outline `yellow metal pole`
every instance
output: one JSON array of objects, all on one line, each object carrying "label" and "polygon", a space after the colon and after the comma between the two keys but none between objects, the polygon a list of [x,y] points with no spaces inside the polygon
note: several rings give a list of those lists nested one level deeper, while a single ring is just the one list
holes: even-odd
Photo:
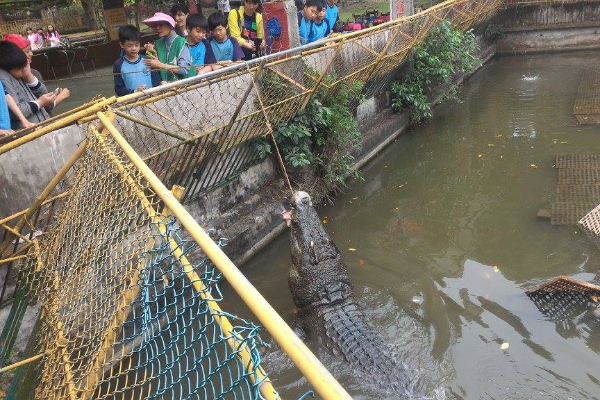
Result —
[{"label": "yellow metal pole", "polygon": [[[29,218],[33,215],[54,189],[56,186],[64,177],[85,150],[88,143],[84,140],[69,159],[58,172],[55,176],[38,197],[32,205],[25,213],[17,223],[13,229],[18,232],[19,232],[27,222]],[[0,246],[0,254],[2,254],[10,244],[11,240],[13,236],[8,234],[4,241]]]},{"label": "yellow metal pole", "polygon": [[177,218],[180,223],[200,246],[204,252],[215,265],[246,304],[308,380],[318,393],[325,399],[352,399],[339,383],[297,336],[287,324],[210,237],[197,223],[193,218],[156,176],[110,122],[102,113],[97,113],[98,117],[109,131],[117,143],[147,180],[155,192]]},{"label": "yellow metal pole", "polygon": [[162,133],[166,135],[185,142],[186,139],[176,134],[152,124],[149,122],[132,116],[121,111],[117,109],[113,109],[112,111],[123,118],[127,119],[133,122]]},{"label": "yellow metal pole", "polygon": [[371,78],[377,69],[382,59],[383,59],[387,52],[389,48],[392,44],[398,35],[401,29],[397,28],[378,56],[376,60],[374,61],[372,70],[370,71],[365,80],[365,82],[368,82]]},{"label": "yellow metal pole", "polygon": [[93,105],[86,109],[67,116],[65,118],[43,127],[27,135],[10,142],[4,145],[0,146],[0,155],[20,146],[57,129],[62,128],[84,117],[97,112],[101,110],[115,101],[116,97],[111,97],[111,98],[101,101]]},{"label": "yellow metal pole", "polygon": [[0,264],[7,263],[21,259],[30,257],[26,255],[20,255],[22,256],[17,256],[4,259],[0,259]]},{"label": "yellow metal pole", "polygon": [[326,75],[328,70],[333,62],[340,52],[345,42],[346,41],[342,40],[337,44],[336,48],[331,57],[327,62],[323,71],[315,82],[314,86],[304,100],[301,106],[301,110],[305,109],[311,99],[318,89]]},{"label": "yellow metal pole", "polygon": [[[27,213],[28,209],[26,209],[19,212],[4,218],[0,220],[0,224],[3,224],[8,222],[18,217]],[[53,201],[64,197],[68,195],[68,191],[66,191],[61,193],[46,200],[41,204],[42,206],[49,203]]]},{"label": "yellow metal pole", "polygon": [[293,85],[298,87],[299,88],[303,91],[307,91],[309,90],[302,85],[286,75],[282,72],[281,72],[274,68],[269,68],[271,69],[266,69],[266,70],[274,73],[280,77]]},{"label": "yellow metal pole", "polygon": [[1,374],[7,371],[11,370],[38,360],[42,358],[45,354],[43,353],[20,361],[4,367],[0,369],[0,374]]},{"label": "yellow metal pole", "polygon": [[28,243],[32,241],[20,234],[20,232],[9,226],[5,224],[0,224],[0,227],[4,228],[7,231],[13,234],[16,238],[21,239]]},{"label": "yellow metal pole", "polygon": [[176,126],[183,131],[185,131],[192,137],[198,136],[198,133],[195,132],[190,129],[186,128],[182,126],[175,120],[157,109],[149,104],[147,104],[144,106],[150,109],[150,110],[154,112],[162,118],[168,121]]}]

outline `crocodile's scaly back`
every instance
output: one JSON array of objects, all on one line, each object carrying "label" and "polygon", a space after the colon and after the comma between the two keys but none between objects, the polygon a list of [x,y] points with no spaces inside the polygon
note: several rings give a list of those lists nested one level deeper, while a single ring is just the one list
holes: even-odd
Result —
[{"label": "crocodile's scaly back", "polygon": [[412,395],[412,383],[406,368],[376,330],[368,323],[364,313],[357,303],[347,268],[337,248],[323,227],[307,193],[298,191],[293,198],[294,207],[291,228],[291,243],[292,265],[290,269],[289,283],[293,299],[297,308],[297,324],[309,335],[321,335],[332,352],[342,356],[353,365],[358,367],[378,380],[387,381],[397,394],[408,397]]}]

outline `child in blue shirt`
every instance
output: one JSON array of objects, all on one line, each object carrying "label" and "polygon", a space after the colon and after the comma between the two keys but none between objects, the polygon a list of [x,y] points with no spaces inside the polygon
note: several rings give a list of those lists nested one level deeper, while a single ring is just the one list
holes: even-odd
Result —
[{"label": "child in blue shirt", "polygon": [[7,135],[11,133],[11,122],[7,103],[6,98],[8,96],[5,92],[4,88],[0,80],[0,91],[3,95],[0,95],[0,138]]},{"label": "child in blue shirt", "polygon": [[209,16],[208,21],[209,28],[212,32],[212,37],[210,41],[210,44],[216,60],[218,63],[225,64],[232,61],[238,61],[244,58],[244,53],[237,40],[231,38],[228,34],[227,30],[228,22],[222,13],[216,12]]},{"label": "child in blue shirt", "polygon": [[322,39],[328,36],[331,32],[329,26],[329,22],[325,16],[326,14],[326,9],[322,8],[317,14],[312,22],[313,22],[311,32],[310,31],[308,42],[311,43],[318,40]]},{"label": "child in blue shirt", "polygon": [[339,9],[337,4],[339,0],[327,0],[326,5],[326,13],[325,17],[328,22],[330,31],[335,32],[337,28],[336,27],[339,21]]},{"label": "child in blue shirt", "polygon": [[28,128],[34,126],[23,115],[15,101],[5,90],[1,80],[0,82],[0,93],[4,95],[0,95],[0,138],[1,138],[14,132],[11,128],[11,112],[21,122],[22,128]]},{"label": "child in blue shirt", "polygon": [[300,42],[301,44],[305,44],[309,43],[309,40],[314,27],[314,20],[318,12],[324,8],[324,4],[322,0],[307,0],[302,10],[298,12],[298,19]]},{"label": "child in blue shirt", "polygon": [[188,34],[186,38],[187,44],[190,50],[191,60],[191,66],[187,77],[192,77],[204,73],[209,72],[213,70],[213,65],[217,62],[214,55],[211,44],[206,38],[209,27],[207,20],[202,16],[198,14],[192,14],[187,17],[186,21]]},{"label": "child in blue shirt", "polygon": [[113,66],[115,93],[119,96],[121,96],[148,89],[160,85],[160,76],[157,71],[151,71],[149,67],[145,65],[143,61],[145,57],[139,54],[141,37],[140,31],[135,26],[129,25],[119,27],[119,36],[120,46],[124,52],[123,56],[116,61]]}]

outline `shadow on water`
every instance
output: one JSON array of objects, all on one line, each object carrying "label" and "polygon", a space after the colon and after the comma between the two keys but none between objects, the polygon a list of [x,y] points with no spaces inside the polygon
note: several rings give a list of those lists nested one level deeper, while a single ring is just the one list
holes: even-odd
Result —
[{"label": "shadow on water", "polygon": [[[460,101],[449,102],[436,109],[433,120],[406,133],[364,169],[365,183],[354,183],[344,195],[318,212],[329,221],[326,226],[345,258],[360,301],[370,319],[412,370],[420,388],[429,398],[464,399],[492,398],[497,399],[550,398],[599,399],[600,377],[596,367],[600,345],[599,321],[593,310],[584,310],[576,319],[562,320],[541,313],[526,295],[525,290],[558,275],[570,275],[594,282],[600,260],[597,249],[574,227],[552,227],[549,222],[535,219],[538,209],[548,207],[557,183],[553,162],[556,154],[600,152],[600,126],[579,126],[571,114],[583,69],[598,65],[595,52],[497,58],[471,78],[460,91]],[[290,263],[288,235],[277,239],[243,268],[253,283],[291,324],[294,307],[287,286],[287,270]],[[360,377],[315,343],[309,344],[355,398],[389,398],[378,386],[378,377]],[[307,383],[278,350],[266,356],[267,367],[276,385],[292,399],[308,389]]]}]

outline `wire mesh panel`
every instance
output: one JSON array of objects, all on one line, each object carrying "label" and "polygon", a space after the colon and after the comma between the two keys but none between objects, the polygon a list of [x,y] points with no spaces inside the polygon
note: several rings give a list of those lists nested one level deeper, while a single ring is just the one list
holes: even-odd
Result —
[{"label": "wire mesh panel", "polygon": [[565,276],[560,276],[528,291],[527,294],[541,311],[544,314],[554,321],[572,319],[580,315],[585,312],[590,308],[597,308],[600,294],[600,286]]},{"label": "wire mesh panel", "polygon": [[584,231],[591,240],[595,243],[598,248],[600,248],[600,204],[594,208],[588,213],[579,221],[579,225]]},{"label": "wire mesh panel", "polygon": [[597,154],[561,154],[556,157],[555,167],[558,169],[558,183],[556,192],[556,196],[551,207],[551,221],[552,225],[570,225],[577,224],[580,220],[600,203],[600,168],[598,168],[599,159]]},{"label": "wire mesh panel", "polygon": [[189,242],[178,223],[159,203],[138,171],[130,165],[118,146],[108,137],[94,131],[89,134],[87,151],[78,164],[70,193],[61,214],[39,249],[40,256],[22,265],[20,289],[27,291],[27,298],[41,305],[41,327],[35,336],[33,354],[44,354],[35,368],[34,398],[100,398],[105,399],[178,398],[262,398],[261,385],[266,377],[260,366],[258,327],[223,311],[218,306],[221,296],[218,283],[221,275],[203,255],[199,257],[195,242]]},{"label": "wire mesh panel", "polygon": [[580,124],[594,124],[600,118],[600,69],[596,68],[588,68],[583,72],[580,84],[578,88],[577,95],[574,105],[574,114]]}]

